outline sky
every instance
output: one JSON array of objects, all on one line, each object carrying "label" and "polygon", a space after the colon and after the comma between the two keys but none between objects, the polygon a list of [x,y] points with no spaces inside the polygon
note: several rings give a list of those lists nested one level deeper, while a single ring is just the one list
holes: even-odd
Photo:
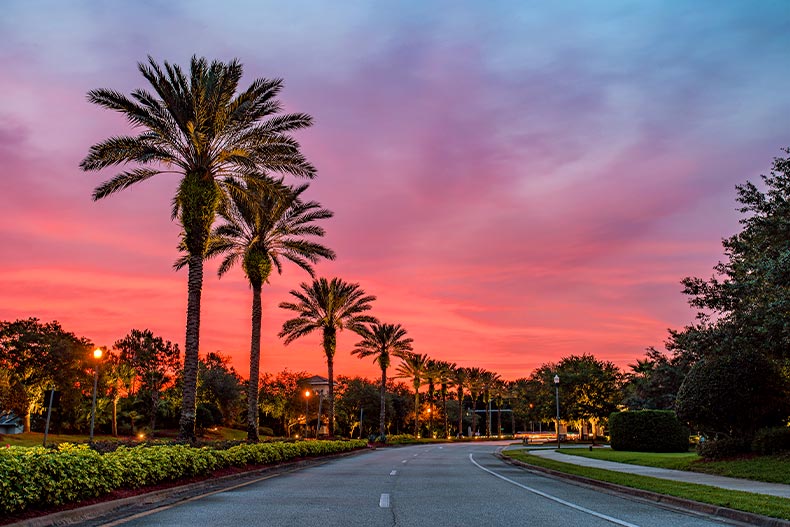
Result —
[{"label": "sky", "polygon": [[[259,77],[285,79],[281,100],[286,111],[313,115],[315,126],[295,134],[319,174],[305,195],[335,212],[323,241],[337,252],[337,261],[318,264],[316,274],[354,282],[377,297],[372,313],[384,322],[403,324],[414,341],[415,351],[462,366],[482,366],[510,379],[526,376],[542,364],[584,352],[626,368],[650,346],[661,347],[669,328],[681,328],[695,319],[680,290],[683,276],[709,276],[722,255],[721,239],[739,230],[735,186],[769,171],[771,160],[790,144],[790,67],[790,3],[779,1],[362,2],[102,1],[4,0],[0,30],[0,321],[31,317],[54,321],[99,345],[110,345],[134,328],[146,328],[183,347],[186,304],[186,270],[173,271],[179,228],[169,217],[177,176],[163,175],[93,203],[91,190],[115,172],[83,173],[78,166],[91,145],[113,135],[133,133],[122,116],[87,103],[86,92],[108,87],[126,93],[147,86],[136,65],[148,57],[186,65],[192,55],[244,63],[243,88]],[[239,268],[218,279],[215,262],[208,262],[204,279],[200,352],[221,352],[245,377],[248,372],[251,292]],[[310,276],[291,264],[264,288],[262,371],[326,372],[319,334],[285,346],[276,335],[288,314],[276,306]],[[377,377],[376,365],[349,355],[357,338],[348,331],[340,334],[334,374]]]}]

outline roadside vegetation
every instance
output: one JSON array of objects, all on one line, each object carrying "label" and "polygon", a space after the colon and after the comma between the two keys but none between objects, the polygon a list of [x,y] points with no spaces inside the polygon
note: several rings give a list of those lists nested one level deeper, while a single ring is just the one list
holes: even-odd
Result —
[{"label": "roadside vegetation", "polygon": [[575,465],[542,458],[530,454],[523,448],[522,450],[505,450],[503,454],[514,459],[531,465],[578,476],[691,500],[772,517],[790,520],[790,499],[756,494],[746,492],[721,489],[715,487],[667,480]]},{"label": "roadside vegetation", "polygon": [[712,461],[705,460],[694,452],[682,453],[654,453],[615,451],[608,449],[595,449],[591,451],[579,449],[569,449],[562,452],[566,454],[623,463],[689,471],[775,483],[790,484],[790,453],[762,456],[743,456],[724,460]]}]

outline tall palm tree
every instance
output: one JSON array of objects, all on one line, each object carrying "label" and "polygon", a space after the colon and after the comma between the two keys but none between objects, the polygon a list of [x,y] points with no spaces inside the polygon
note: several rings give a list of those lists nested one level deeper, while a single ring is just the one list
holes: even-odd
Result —
[{"label": "tall palm tree", "polygon": [[414,435],[416,439],[419,435],[419,390],[425,377],[426,372],[429,360],[427,355],[415,353],[409,353],[401,357],[403,362],[398,366],[397,370],[399,377],[412,379],[413,387],[415,391],[415,402],[414,406],[415,410]]},{"label": "tall palm tree", "polygon": [[[333,213],[314,201],[303,202],[300,197],[309,185],[292,188],[284,186],[280,180],[271,180],[266,186],[250,182],[244,192],[233,192],[230,199],[220,210],[220,217],[225,221],[212,230],[207,256],[225,255],[218,270],[220,278],[239,262],[253,290],[250,360],[250,377],[247,396],[248,406],[247,439],[252,442],[258,442],[258,423],[259,377],[261,346],[261,324],[262,312],[261,301],[262,285],[268,282],[273,269],[282,274],[282,259],[291,261],[314,277],[313,265],[321,258],[334,260],[335,252],[307,237],[311,236],[322,237],[325,233],[323,228],[314,223],[318,220],[331,218]],[[186,264],[185,259],[176,262],[176,268]]]},{"label": "tall palm tree", "polygon": [[444,417],[445,438],[450,438],[449,421],[447,411],[447,397],[449,389],[453,384],[453,373],[456,368],[456,364],[445,361],[437,361],[437,379],[440,384],[440,392]]},{"label": "tall palm tree", "polygon": [[468,389],[473,403],[472,430],[473,438],[477,431],[477,400],[484,388],[484,378],[485,370],[476,367],[466,369],[466,377]]},{"label": "tall palm tree", "polygon": [[431,437],[433,437],[434,431],[434,407],[435,385],[440,373],[439,361],[433,359],[429,359],[425,371],[425,375],[424,377],[428,387],[426,396],[429,406],[429,433]]},{"label": "tall palm tree", "polygon": [[192,56],[188,75],[178,65],[165,62],[162,67],[149,57],[148,62],[138,64],[139,70],[156,94],[140,89],[132,91],[130,97],[111,89],[99,89],[88,92],[88,101],[104,108],[124,114],[131,125],[142,129],[138,135],[113,137],[92,146],[80,165],[83,170],[93,171],[134,162],[135,167],[123,171],[96,187],[92,199],[98,200],[160,174],[176,174],[180,179],[173,201],[172,218],[177,219],[182,229],[182,240],[188,256],[188,290],[184,364],[184,378],[179,437],[192,440],[195,436],[195,422],[201,297],[203,280],[203,266],[212,225],[221,202],[227,198],[227,190],[245,179],[258,178],[264,172],[288,173],[302,177],[314,177],[315,169],[301,154],[299,145],[287,132],[311,126],[312,118],[302,113],[278,115],[282,108],[276,97],[283,85],[282,79],[257,79],[244,91],[236,93],[243,71],[242,65],[236,60],[225,63]]},{"label": "tall palm tree", "polygon": [[348,283],[339,278],[334,278],[330,281],[325,278],[314,279],[312,284],[302,283],[299,290],[291,290],[290,294],[299,302],[282,302],[280,308],[297,312],[298,316],[285,322],[278,337],[285,338],[286,345],[319,329],[322,331],[323,347],[326,357],[328,370],[329,424],[329,435],[334,436],[334,397],[333,360],[337,345],[337,333],[345,329],[357,331],[366,323],[375,323],[378,319],[365,313],[372,308],[371,304],[377,297],[365,293],[357,283]]},{"label": "tall palm tree", "polygon": [[483,396],[484,408],[487,417],[486,422],[486,434],[489,439],[491,434],[491,401],[495,384],[499,379],[499,374],[485,370],[483,374],[482,381],[483,388],[482,392]]},{"label": "tall palm tree", "polygon": [[386,400],[386,372],[391,363],[391,355],[402,356],[411,351],[413,339],[406,337],[406,330],[399,325],[374,323],[369,328],[365,327],[360,328],[359,333],[362,339],[351,352],[360,358],[374,356],[374,362],[378,363],[381,369],[380,402],[380,426],[379,435],[384,437],[386,429],[385,422]]},{"label": "tall palm tree", "polygon": [[459,407],[458,430],[458,436],[463,437],[463,411],[464,407],[463,403],[464,395],[464,387],[467,386],[468,379],[467,378],[467,368],[457,367],[452,370],[451,374],[452,382],[457,391]]}]

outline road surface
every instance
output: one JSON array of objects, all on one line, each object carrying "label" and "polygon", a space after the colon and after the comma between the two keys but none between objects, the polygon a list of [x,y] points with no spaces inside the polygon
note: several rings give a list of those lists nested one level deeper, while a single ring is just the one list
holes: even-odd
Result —
[{"label": "road surface", "polygon": [[614,495],[531,472],[503,463],[494,454],[504,443],[487,443],[428,445],[380,449],[359,455],[334,459],[320,465],[269,476],[256,482],[124,518],[89,524],[109,527],[166,526],[283,526],[402,527],[509,526],[660,527],[698,527],[734,525],[725,521],[683,512],[631,498]]}]

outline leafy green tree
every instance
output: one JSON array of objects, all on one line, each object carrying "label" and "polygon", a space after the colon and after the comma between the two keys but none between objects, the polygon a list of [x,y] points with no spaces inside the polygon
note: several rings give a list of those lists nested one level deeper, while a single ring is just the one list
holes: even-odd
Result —
[{"label": "leafy green tree", "polygon": [[[282,274],[282,260],[291,261],[314,277],[313,265],[321,258],[334,260],[335,252],[309,238],[324,236],[325,230],[316,224],[318,220],[331,218],[334,214],[312,201],[305,202],[300,198],[309,185],[292,188],[284,186],[281,181],[271,180],[265,185],[250,183],[244,192],[234,192],[219,213],[224,222],[213,229],[206,257],[225,255],[218,270],[220,278],[238,262],[250,284],[253,293],[250,359],[250,376],[247,395],[248,405],[248,418],[247,429],[249,441],[258,441],[258,398],[261,345],[261,328],[262,310],[261,301],[262,285],[268,282],[273,269]],[[188,259],[182,258],[176,264],[176,268],[186,265]]]},{"label": "leafy green tree", "polygon": [[120,361],[131,365],[140,383],[140,391],[148,397],[147,409],[150,417],[150,433],[154,434],[156,427],[156,421],[163,390],[174,380],[175,373],[181,368],[180,351],[178,345],[165,340],[161,337],[155,335],[148,329],[143,330],[133,329],[124,338],[115,342],[114,347],[118,352]]},{"label": "leafy green tree", "polygon": [[674,353],[671,357],[650,346],[646,351],[645,358],[637,360],[636,364],[629,364],[630,372],[626,373],[624,377],[625,381],[623,387],[623,403],[629,410],[640,410],[644,409],[659,410],[671,410],[675,408],[676,395],[685,377],[693,364],[686,353]]},{"label": "leafy green tree", "polygon": [[[227,425],[235,425],[243,404],[243,383],[241,377],[230,364],[230,357],[224,356],[218,353],[210,352],[200,361],[199,366],[198,402],[216,406],[221,412],[221,423]],[[257,404],[253,411],[257,414],[258,408]]]},{"label": "leafy green tree", "polygon": [[290,436],[291,428],[301,421],[296,416],[300,416],[304,409],[304,400],[301,396],[306,385],[306,380],[311,376],[306,372],[293,372],[286,369],[274,375],[267,373],[262,376],[259,397],[259,407],[265,416],[275,419],[277,426],[284,435]]},{"label": "leafy green tree", "polygon": [[[380,399],[380,389],[374,382],[358,377],[351,378],[339,375],[338,382],[336,413],[337,424],[339,429],[347,432],[348,436],[363,436],[363,434],[375,430],[379,423],[375,416],[379,413]],[[389,402],[385,397],[385,405]]]},{"label": "leafy green tree", "polygon": [[[684,292],[689,298],[689,303],[698,310],[699,323],[685,329],[681,338],[686,348],[700,357],[720,349],[724,341],[729,342],[723,347],[732,349],[736,339],[740,348],[746,347],[760,351],[777,360],[790,360],[790,326],[787,321],[790,310],[790,217],[790,157],[778,157],[773,160],[770,176],[762,176],[764,190],[750,182],[737,186],[737,198],[743,218],[739,221],[743,227],[741,231],[722,241],[726,259],[714,267],[714,276],[707,280],[690,276],[683,280]],[[784,154],[790,154],[790,149],[783,149]]]},{"label": "leafy green tree", "polygon": [[[64,330],[57,321],[42,323],[36,317],[12,321],[0,321],[0,367],[7,373],[9,389],[18,390],[18,394],[15,399],[19,409],[24,417],[24,431],[29,433],[31,424],[31,413],[41,406],[44,391],[51,386],[57,386],[61,391],[78,394],[87,385],[92,385],[85,370],[93,347],[91,342]],[[74,399],[65,392],[63,398],[64,403],[69,399]]]},{"label": "leafy green tree", "polygon": [[391,355],[401,357],[412,350],[413,339],[406,337],[407,331],[398,324],[391,324],[373,323],[368,327],[362,326],[358,332],[363,339],[355,345],[351,353],[361,358],[373,356],[375,361],[381,369],[380,394],[379,435],[383,437],[386,433],[386,396],[387,370],[391,364]]},{"label": "leafy green tree", "polygon": [[154,94],[138,88],[128,96],[110,89],[91,90],[87,95],[90,102],[125,115],[131,125],[142,130],[138,135],[113,137],[92,146],[80,166],[83,170],[92,171],[133,162],[135,167],[121,172],[96,188],[92,199],[98,200],[160,174],[176,174],[181,177],[173,201],[172,217],[178,221],[182,229],[182,243],[188,255],[188,293],[182,406],[180,424],[180,438],[194,440],[198,365],[200,312],[204,260],[207,254],[211,229],[218,209],[231,191],[245,181],[258,180],[265,184],[264,172],[288,173],[302,177],[313,177],[316,171],[301,154],[299,145],[288,133],[311,125],[312,118],[305,114],[278,115],[282,106],[276,98],[283,85],[282,79],[257,79],[244,91],[236,93],[243,71],[242,65],[236,60],[225,63],[192,56],[188,75],[178,65],[164,62],[163,68],[149,56],[148,63],[140,63],[137,68],[153,88]]},{"label": "leafy green tree", "polygon": [[723,437],[750,441],[759,428],[781,424],[790,411],[790,399],[788,395],[788,383],[779,370],[775,362],[760,352],[746,349],[721,350],[702,359],[693,366],[680,389],[677,398],[677,416],[693,428],[712,438]]},{"label": "leafy green tree", "polygon": [[576,423],[584,437],[587,422],[593,425],[593,434],[601,422],[614,412],[621,397],[621,372],[613,363],[599,360],[587,353],[580,356],[572,355],[564,358],[555,364],[543,364],[533,376],[540,384],[538,396],[542,403],[541,414],[550,419],[554,414],[554,385],[553,378],[556,373],[560,378],[560,385],[559,389],[561,418]]},{"label": "leafy green tree", "polygon": [[346,282],[339,278],[327,279],[321,278],[313,280],[312,284],[302,283],[299,290],[291,290],[290,293],[298,302],[282,302],[280,308],[296,312],[298,316],[285,322],[279,336],[283,338],[286,345],[317,330],[321,329],[323,349],[327,360],[328,377],[329,419],[328,429],[330,438],[334,435],[334,384],[333,361],[337,345],[337,334],[344,329],[360,330],[363,324],[377,322],[376,318],[365,313],[372,308],[371,304],[377,297],[365,293],[358,284]]}]

